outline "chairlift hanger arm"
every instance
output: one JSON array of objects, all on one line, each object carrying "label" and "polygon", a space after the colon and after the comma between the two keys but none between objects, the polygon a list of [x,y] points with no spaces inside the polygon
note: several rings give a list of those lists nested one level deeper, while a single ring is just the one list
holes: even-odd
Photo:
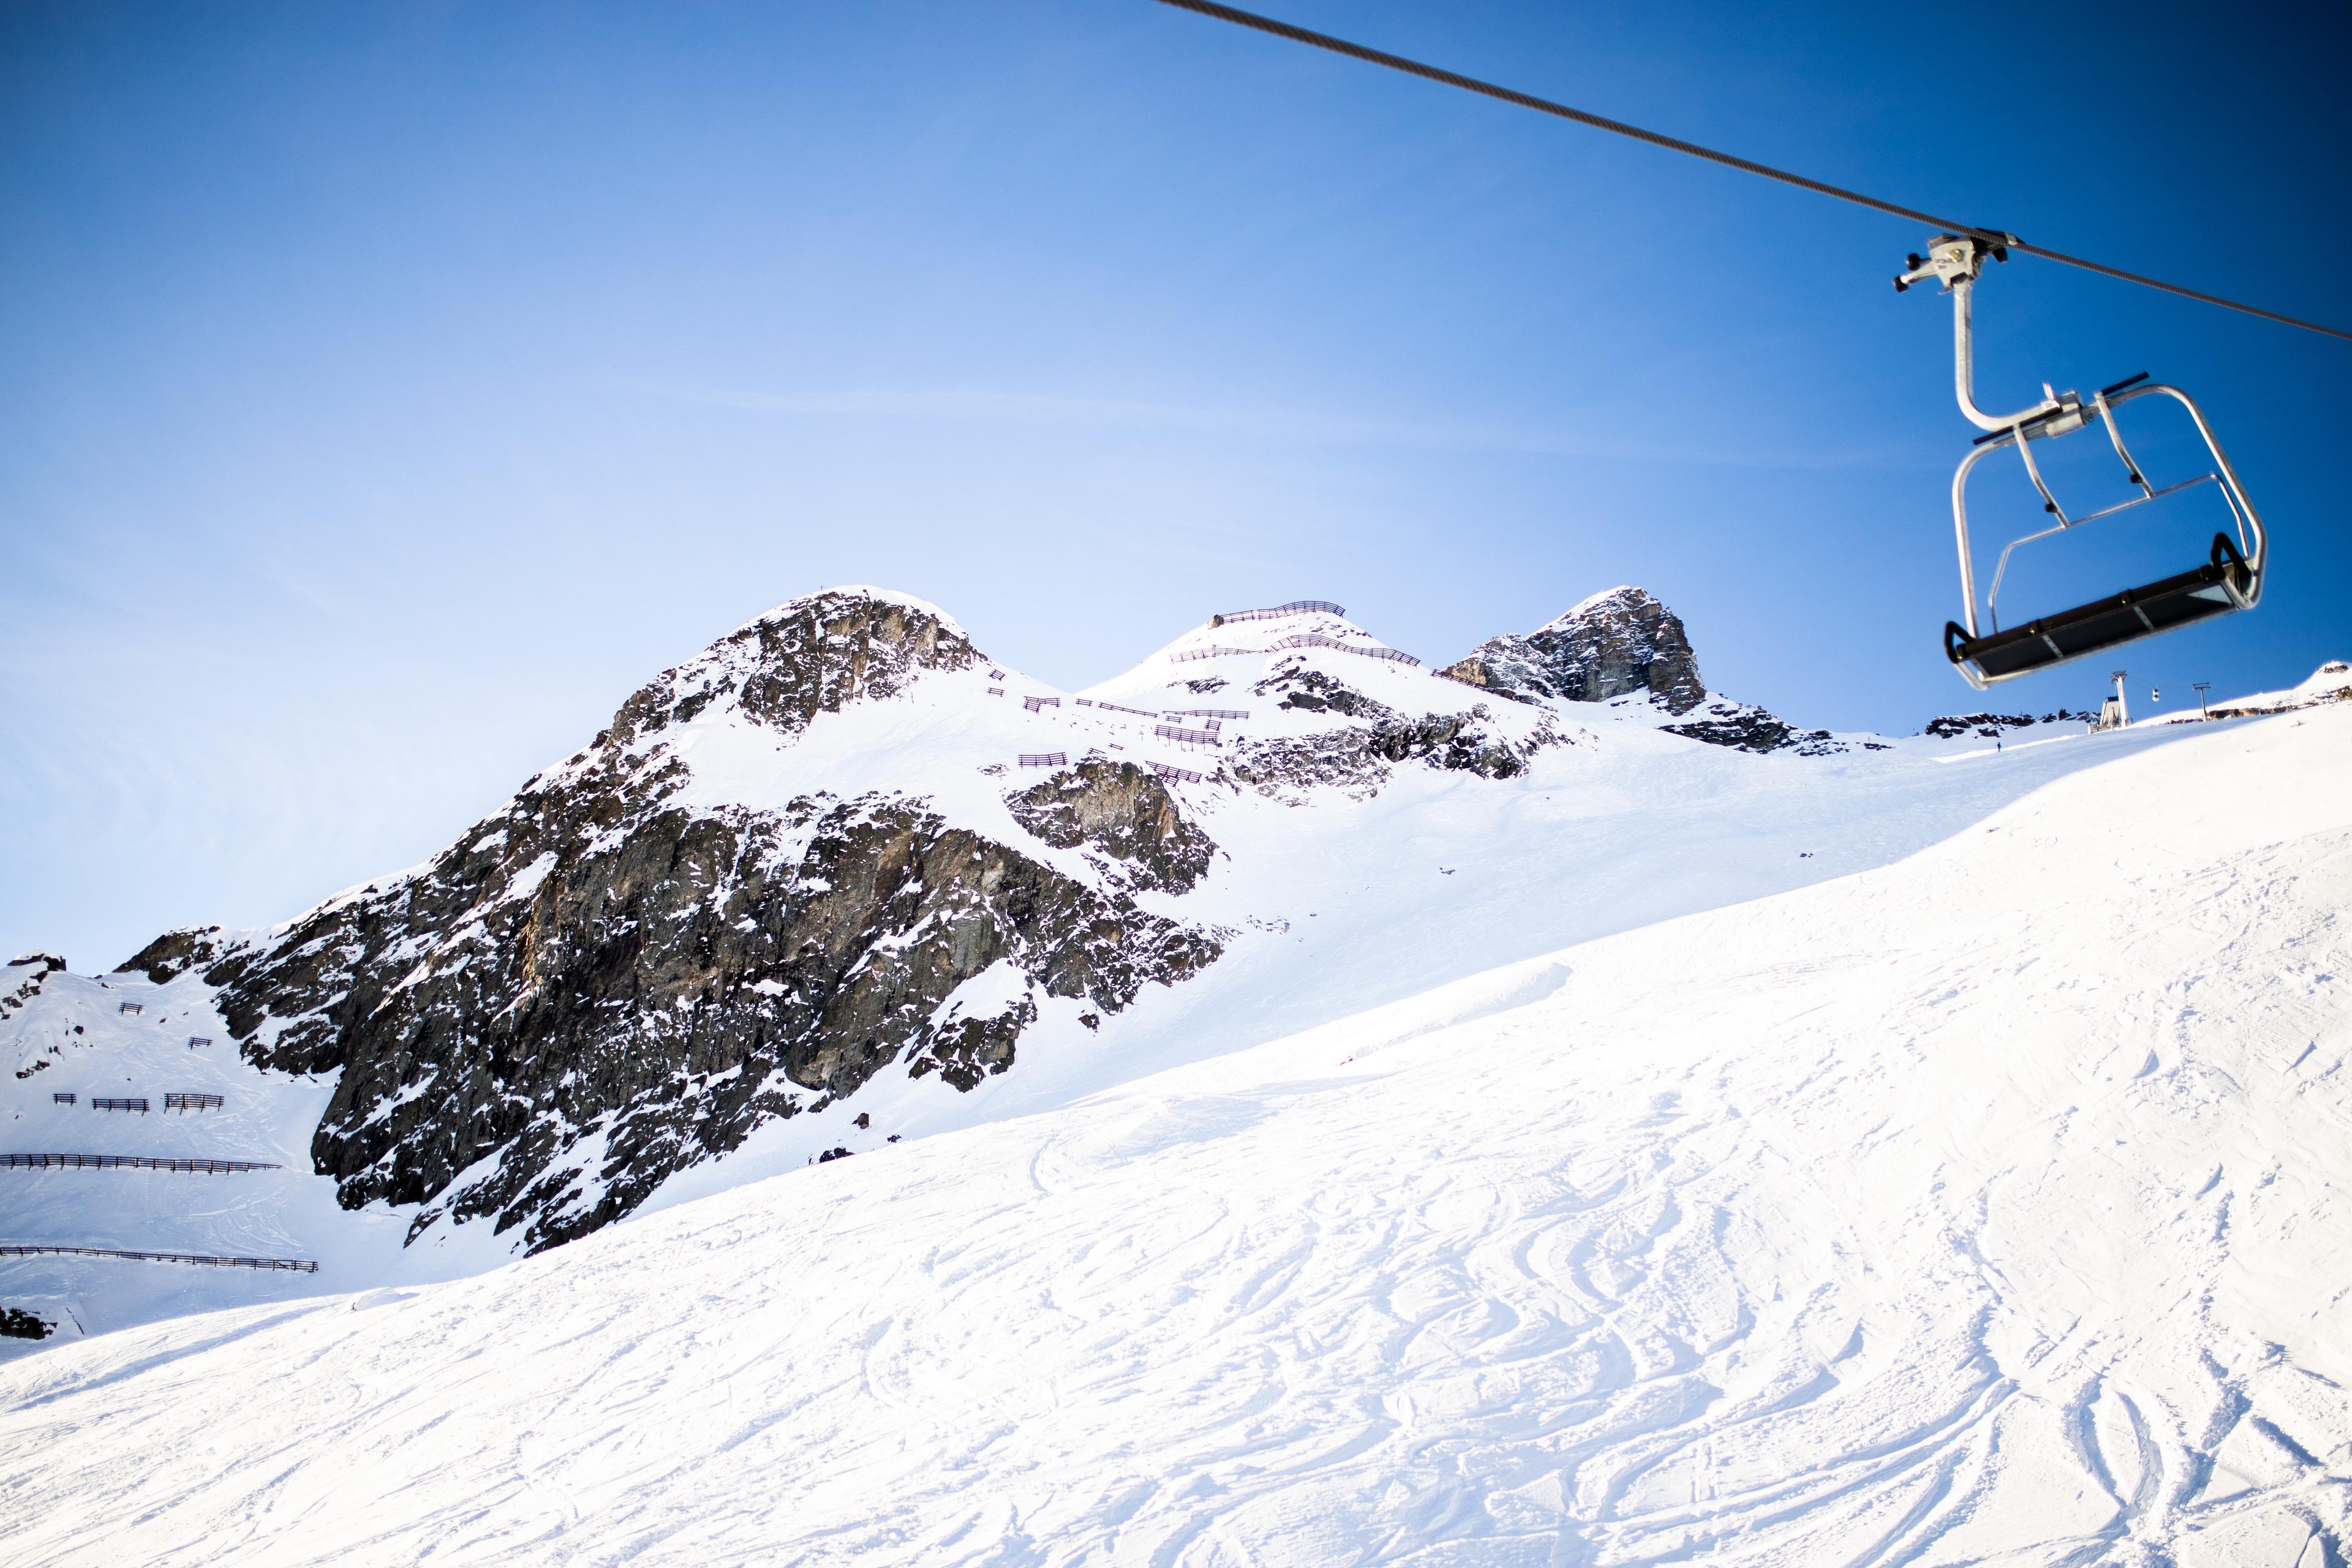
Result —
[{"label": "chairlift hanger arm", "polygon": [[1915,222],[1993,247],[2021,253],[2341,340],[2352,341],[2352,333],[2029,243],[2008,232],[1961,223],[1511,89],[1210,0],[1156,0],[1161,4],[1489,98]]}]

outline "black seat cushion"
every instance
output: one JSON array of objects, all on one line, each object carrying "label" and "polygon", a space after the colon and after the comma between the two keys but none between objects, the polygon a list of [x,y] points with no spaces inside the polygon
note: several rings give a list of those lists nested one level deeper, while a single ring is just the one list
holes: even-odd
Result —
[{"label": "black seat cushion", "polygon": [[1952,662],[1972,664],[1984,678],[1997,679],[2033,670],[2242,608],[2252,578],[2244,558],[2226,534],[2216,534],[2209,562],[2192,570],[2005,630],[1973,638],[1955,623],[1947,623],[1946,650]]}]

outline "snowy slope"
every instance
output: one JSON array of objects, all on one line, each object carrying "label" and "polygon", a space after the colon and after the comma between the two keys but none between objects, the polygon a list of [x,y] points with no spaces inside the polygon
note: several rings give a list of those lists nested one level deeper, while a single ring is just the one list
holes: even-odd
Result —
[{"label": "snowy slope", "polygon": [[[403,1250],[404,1219],[385,1210],[348,1214],[337,1205],[334,1182],[312,1172],[310,1140],[333,1089],[330,1081],[259,1070],[240,1060],[204,983],[189,974],[160,987],[132,974],[96,978],[50,972],[19,1013],[0,1025],[0,1119],[7,1152],[208,1160],[278,1168],[205,1173],[149,1168],[9,1169],[0,1243],[317,1262],[318,1273],[134,1262],[58,1255],[0,1258],[0,1300],[56,1324],[56,1342],[184,1313],[349,1289],[353,1280],[450,1278],[503,1262],[504,1248],[469,1251],[437,1237],[432,1246]],[[167,1094],[217,1095],[222,1104],[195,1110],[167,1109]],[[0,1338],[0,1360],[33,1352],[37,1342]],[[99,1099],[147,1101],[147,1111],[100,1110]]]},{"label": "snowy slope", "polygon": [[[636,1177],[651,1212],[811,1163],[1050,1109],[1161,1069],[1248,1047],[1565,945],[1892,863],[2070,772],[2179,739],[2179,731],[2088,736],[2077,725],[2002,752],[1976,730],[1898,741],[1851,736],[1838,754],[1753,753],[1668,732],[1678,715],[1632,694],[1607,701],[1519,702],[1365,650],[1383,645],[1339,614],[1309,612],[1198,628],[1087,693],[1061,693],[985,659],[921,671],[890,692],[763,723],[709,692],[755,668],[740,630],[634,698],[612,733],[538,779],[436,863],[345,893],[278,932],[218,934],[205,941],[325,949],[347,939],[335,921],[434,879],[445,863],[509,864],[452,901],[449,933],[394,945],[394,995],[431,971],[463,975],[503,956],[484,923],[542,908],[562,877],[525,833],[525,807],[606,766],[672,769],[662,805],[723,819],[790,814],[800,802],[903,798],[1077,883],[1105,884],[1100,858],[1037,839],[1012,809],[1015,795],[1057,770],[1019,766],[1023,753],[1167,763],[1205,775],[1169,786],[1184,816],[1215,841],[1207,876],[1183,893],[1138,884],[1122,893],[1144,916],[1215,933],[1220,956],[1178,985],[1149,984],[1119,1012],[1045,990],[1010,961],[976,973],[940,1010],[976,1016],[1033,1005],[1012,1070],[953,1089],[910,1055],[845,1093],[806,1094],[711,1157]],[[472,1084],[471,1070],[353,1091],[316,1063],[273,1072],[238,1059],[216,996],[192,970],[154,987],[143,975],[55,976],[25,1013],[0,1020],[0,1061],[33,1060],[79,1020],[88,1030],[51,1068],[0,1081],[10,1152],[261,1157],[285,1169],[212,1177],[142,1171],[12,1171],[3,1243],[299,1258],[320,1263],[317,1274],[265,1274],[79,1258],[0,1258],[0,1300],[92,1332],[181,1312],[455,1276],[514,1257],[533,1231],[446,1209],[516,1148],[578,1176],[574,1211],[610,1189],[597,1161],[616,1158],[612,1120],[522,1122],[420,1203],[363,1186],[406,1150],[362,1148],[355,1192],[311,1172],[338,1152],[320,1124],[341,1092],[337,1137],[368,1137],[415,1117],[422,1136],[456,1136],[425,1092]],[[101,1083],[152,1096],[160,1113],[144,1119],[52,1107],[51,1090]],[[160,1095],[182,1088],[224,1093],[224,1111],[165,1118]],[[878,589],[850,594],[959,629],[933,606]],[[700,1085],[689,1058],[650,1098]],[[631,1038],[614,1054],[640,1061],[662,1042]],[[187,1032],[220,1040],[210,1054],[184,1050]],[[111,1012],[124,997],[147,1003],[143,1021]],[[1363,750],[1377,725],[1398,757]],[[286,1022],[270,1017],[256,1038],[283,1041]],[[35,1347],[0,1339],[0,1357]]]},{"label": "snowy slope", "polygon": [[[2352,1250],[2347,908],[2352,887],[2352,708],[2127,742],[1893,865],[1552,951],[1284,1039],[1125,1084],[1055,1111],[901,1144],[651,1215],[475,1279],[188,1319],[80,1342],[0,1368],[0,1521],[22,1563],[2032,1563],[2317,1564],[2342,1562],[2352,1466]],[[1963,779],[2082,742],[1948,764]]]},{"label": "snowy slope", "polygon": [[2333,658],[2321,664],[2306,679],[2292,688],[2210,702],[2196,713],[2183,712],[2145,721],[2175,723],[2201,721],[2207,717],[2231,718],[2293,710],[2331,702],[2352,701],[2352,662]]},{"label": "snowy slope", "polygon": [[[1059,1105],[1156,1069],[1255,1044],[1573,942],[1884,865],[1935,843],[2063,773],[2178,738],[2177,732],[2090,735],[2081,724],[2057,725],[2002,751],[1975,731],[1898,740],[1858,734],[1840,755],[1758,755],[1664,732],[1673,715],[1643,700],[1517,705],[1415,667],[1322,647],[1274,647],[1304,630],[1367,647],[1385,647],[1343,616],[1311,615],[1194,629],[1122,674],[1076,695],[1121,708],[1064,706],[1024,715],[1024,749],[1103,750],[1178,763],[1211,776],[1170,788],[1222,848],[1208,878],[1191,894],[1160,906],[1227,933],[1223,957],[1180,987],[1148,989],[1130,1010],[1087,1030],[1071,1009],[1049,1010],[1024,1038],[1018,1069],[953,1098],[888,1068],[854,1100],[760,1130],[733,1155],[674,1175],[648,1206],[660,1207],[797,1166],[835,1146],[856,1152]],[[1246,786],[1213,771],[1254,747],[1297,745],[1358,722],[1347,714],[1289,710],[1258,689],[1289,669],[1345,684],[1399,714],[1487,715],[1484,727],[1528,753],[1526,772],[1501,779],[1418,764],[1397,765],[1371,790],[1346,784]],[[1152,733],[1181,709],[1245,710],[1223,721],[1222,746],[1174,752]]]}]

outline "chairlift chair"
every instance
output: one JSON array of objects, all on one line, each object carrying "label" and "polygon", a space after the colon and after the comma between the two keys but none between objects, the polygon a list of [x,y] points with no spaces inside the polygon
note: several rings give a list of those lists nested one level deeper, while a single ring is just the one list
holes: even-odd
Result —
[{"label": "chairlift chair", "polygon": [[[2041,402],[2011,415],[1987,415],[1974,399],[1970,312],[1972,290],[1987,258],[2006,261],[2006,247],[1978,237],[1944,235],[1930,240],[1927,257],[1912,256],[1895,287],[1902,292],[1916,282],[1939,281],[1954,300],[1955,392],[1962,414],[1985,432],[1958,466],[1951,490],[1966,619],[1946,625],[1945,646],[1948,660],[1977,690],[2127,642],[2256,605],[2261,594],[2267,547],[2262,522],[2199,406],[2181,390],[2138,374],[2103,388],[2085,400],[2074,392],[2055,393],[2046,382]],[[2021,546],[2209,482],[2216,486],[2231,512],[2236,532],[2216,531],[2204,562],[2185,572],[2003,629],[1996,604],[2010,556]],[[2053,525],[2012,540],[2002,551],[1979,616],[1966,500],[1967,481],[1980,460],[2009,448],[2017,452]],[[2035,461],[2032,444],[2074,434],[2102,423],[2137,494],[2120,502],[2077,515],[2060,504]],[[2212,460],[2209,471],[2161,486],[2151,484],[2126,446],[2116,416],[2122,405],[2154,394],[2168,396],[2186,408]]]}]

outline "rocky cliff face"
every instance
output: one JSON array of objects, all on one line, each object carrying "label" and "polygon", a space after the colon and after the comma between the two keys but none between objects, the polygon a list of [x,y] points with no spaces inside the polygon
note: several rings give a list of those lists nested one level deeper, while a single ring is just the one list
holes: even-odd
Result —
[{"label": "rocky cliff face", "polygon": [[1625,695],[1647,695],[1671,713],[1680,715],[1706,700],[1706,690],[1682,622],[1653,595],[1637,587],[1621,587],[1591,598],[1532,634],[1495,637],[1442,673],[1506,696],[1597,702]]},{"label": "rocky cliff face", "polygon": [[[1042,996],[1074,997],[1104,1014],[1125,1009],[1146,984],[1178,982],[1218,956],[1219,935],[1137,907],[1135,891],[1190,889],[1216,848],[1152,776],[1129,765],[1085,763],[1018,794],[1007,805],[1042,843],[1076,850],[1096,875],[1076,875],[945,817],[920,795],[811,792],[772,809],[688,805],[691,766],[673,739],[685,725],[748,724],[787,745],[820,715],[901,694],[929,672],[968,669],[982,661],[951,625],[900,602],[830,594],[786,606],[635,692],[590,748],[538,779],[422,870],[343,896],[260,939],[190,930],[163,936],[124,965],[160,979],[199,966],[249,1060],[289,1071],[340,1075],[311,1152],[352,1208],[378,1199],[422,1205],[411,1237],[445,1215],[520,1227],[532,1249],[583,1234],[631,1210],[674,1171],[735,1147],[761,1123],[854,1091],[893,1060],[963,1089],[1008,1067]],[[1001,964],[1010,973],[971,1004],[958,991]]]},{"label": "rocky cliff face", "polygon": [[1942,716],[1928,721],[1919,733],[1944,740],[1971,734],[1982,738],[2000,738],[2005,732],[2027,729],[2038,724],[2048,725],[2074,722],[2095,723],[2098,715],[2092,712],[2075,712],[2062,709],[2037,718],[2028,714],[2003,715],[1988,712]]},{"label": "rocky cliff face", "polygon": [[1268,633],[1256,679],[1154,667],[1149,700],[1028,703],[942,614],[879,591],[823,594],[766,615],[629,696],[610,726],[421,868],[335,898],[272,932],[169,932],[124,967],[163,980],[193,969],[213,988],[230,1033],[253,1063],[337,1084],[310,1153],[347,1207],[380,1202],[416,1208],[411,1237],[444,1220],[484,1220],[533,1250],[594,1230],[642,1204],[668,1176],[740,1146],[759,1127],[853,1096],[892,1067],[943,1093],[1013,1068],[1029,1030],[1065,1002],[1065,1021],[1097,1029],[1147,988],[1187,980],[1217,959],[1233,931],[1184,920],[1181,902],[1223,857],[1158,772],[1121,756],[1184,748],[1213,813],[1256,797],[1302,806],[1327,791],[1364,798],[1404,767],[1497,781],[1523,774],[1544,748],[1573,743],[1564,702],[1646,702],[1712,743],[1759,751],[1838,749],[1828,738],[1706,693],[1682,623],[1653,595],[1607,593],[1528,637],[1496,637],[1434,681],[1337,617],[1315,639]]},{"label": "rocky cliff face", "polygon": [[1398,764],[1410,763],[1494,779],[1512,778],[1525,772],[1534,752],[1565,740],[1547,718],[1516,739],[1505,731],[1484,703],[1462,712],[1405,715],[1299,658],[1284,659],[1250,689],[1259,699],[1274,699],[1276,708],[1349,720],[1309,735],[1241,743],[1218,771],[1218,779],[1276,798],[1297,803],[1315,788],[1336,788],[1354,798],[1368,798],[1385,784]]},{"label": "rocky cliff face", "polygon": [[[67,969],[66,960],[57,955],[37,951],[16,957],[0,973],[0,1023],[4,1023],[40,994],[43,983],[48,975]],[[30,1056],[14,1073],[21,1080],[47,1069],[62,1052],[53,1042],[47,1054]]]},{"label": "rocky cliff face", "polygon": [[1629,585],[1593,596],[1532,634],[1491,637],[1466,658],[1439,673],[1517,700],[1552,700],[1598,703],[1626,698],[1645,699],[1679,721],[1659,728],[1687,739],[1761,754],[1787,751],[1801,755],[1834,755],[1847,749],[1826,731],[1798,730],[1759,706],[1732,701],[1707,692],[1682,621],[1648,591]]},{"label": "rocky cliff face", "polygon": [[1763,754],[1787,750],[1804,756],[1835,755],[1848,748],[1824,730],[1800,731],[1761,707],[1711,697],[1680,722],[1659,726],[1663,731],[1701,742]]}]

